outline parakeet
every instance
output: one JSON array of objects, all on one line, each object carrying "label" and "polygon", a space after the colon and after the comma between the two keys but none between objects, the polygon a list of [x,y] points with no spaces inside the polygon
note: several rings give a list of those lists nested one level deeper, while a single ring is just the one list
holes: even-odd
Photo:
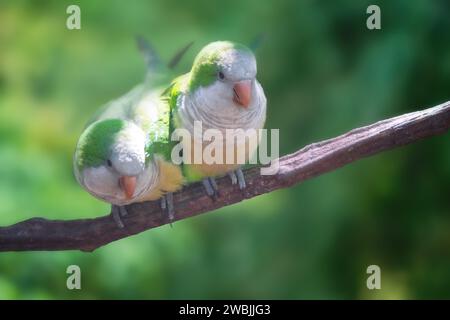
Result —
[{"label": "parakeet", "polygon": [[[155,87],[155,83],[147,79],[145,83],[137,86],[125,95],[107,104],[85,129],[79,139],[74,156],[74,172],[77,180],[89,193],[98,198],[112,204],[112,215],[119,227],[124,227],[120,217],[127,213],[125,206],[132,203],[160,199],[162,208],[166,210],[171,221],[174,213],[172,198],[172,193],[182,187],[183,177],[180,168],[170,162],[170,155],[172,144],[169,134],[170,106],[161,96],[164,87]],[[146,44],[141,41],[140,46],[144,45],[147,62],[153,63],[154,55]]]},{"label": "parakeet", "polygon": [[[225,129],[260,129],[264,126],[266,115],[266,98],[262,87],[256,78],[257,72],[257,65],[255,57],[251,50],[243,45],[228,41],[217,41],[206,45],[197,55],[189,72],[175,79],[166,91],[166,95],[171,107],[173,128],[185,128],[193,135],[194,121],[201,121],[203,129],[217,129],[225,133]],[[238,183],[240,190],[246,187],[244,176],[241,170],[241,164],[236,163],[228,164],[203,164],[187,164],[182,167],[188,181],[202,180],[204,186],[208,195],[214,198],[218,196],[218,189],[214,177],[225,174],[229,174],[233,184]],[[248,143],[235,144],[235,155],[236,149],[249,147]],[[249,150],[246,148],[246,159],[249,159],[256,149]],[[223,154],[225,158],[228,151],[224,148]],[[201,146],[206,147],[203,141]],[[226,146],[226,140],[222,144]]]}]

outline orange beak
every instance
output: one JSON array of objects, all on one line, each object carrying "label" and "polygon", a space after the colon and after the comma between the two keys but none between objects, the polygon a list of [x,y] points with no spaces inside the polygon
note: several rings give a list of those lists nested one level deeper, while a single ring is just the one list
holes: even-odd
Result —
[{"label": "orange beak", "polygon": [[133,196],[135,191],[136,185],[136,177],[132,176],[123,176],[119,178],[119,183],[120,187],[124,192],[127,199],[131,199]]},{"label": "orange beak", "polygon": [[244,81],[236,82],[233,87],[234,95],[233,101],[240,106],[246,108],[249,106],[251,99],[251,80],[246,80]]}]

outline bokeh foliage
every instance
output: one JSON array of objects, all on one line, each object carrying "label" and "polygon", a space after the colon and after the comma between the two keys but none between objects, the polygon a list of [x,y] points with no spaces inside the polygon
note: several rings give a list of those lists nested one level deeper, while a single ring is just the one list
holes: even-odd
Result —
[{"label": "bokeh foliage", "polygon": [[[108,213],[108,206],[94,199],[77,185],[72,173],[72,155],[76,141],[86,121],[99,106],[124,93],[144,78],[144,64],[133,42],[136,34],[145,35],[166,59],[191,39],[196,42],[176,70],[180,73],[187,71],[196,52],[209,41],[225,39],[248,43],[258,34],[265,33],[265,39],[257,53],[260,80],[268,98],[268,128],[280,128],[282,154],[291,152],[306,144],[340,134],[350,129],[388,117],[444,102],[450,98],[450,7],[448,1],[407,0],[383,1],[174,1],[23,1],[1,0],[0,5],[0,224],[5,225],[36,216],[66,219],[97,216]],[[92,253],[66,252],[0,253],[0,298],[100,298],[450,298],[450,136],[445,135],[364,160],[287,190],[282,190],[175,224],[173,229],[164,227],[113,243]],[[371,264],[380,265],[382,272],[382,290],[374,292],[366,289],[366,267]],[[66,266],[76,264],[82,268],[82,291],[66,290]],[[369,4],[379,4],[382,14],[382,30],[370,31],[366,28],[366,9]],[[82,30],[66,30],[66,9],[71,3],[81,6]]]}]

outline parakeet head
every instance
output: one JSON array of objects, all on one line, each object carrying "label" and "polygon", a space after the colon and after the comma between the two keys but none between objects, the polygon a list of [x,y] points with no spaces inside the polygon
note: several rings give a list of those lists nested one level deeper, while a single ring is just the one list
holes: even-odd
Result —
[{"label": "parakeet head", "polygon": [[242,111],[248,109],[258,107],[258,97],[255,97],[257,88],[256,78],[257,70],[256,60],[254,55],[248,48],[243,45],[227,41],[217,41],[209,44],[202,49],[196,57],[190,74],[189,87],[189,91],[197,95],[197,99],[204,99],[209,102],[207,105],[211,110],[219,112],[225,108],[233,108]]},{"label": "parakeet head", "polygon": [[148,190],[154,168],[146,163],[146,155],[145,150],[147,138],[143,130],[131,122],[119,119],[107,119],[94,122],[85,129],[78,142],[74,158],[74,171],[77,179],[82,186],[93,195],[115,205],[123,205],[128,204]]}]

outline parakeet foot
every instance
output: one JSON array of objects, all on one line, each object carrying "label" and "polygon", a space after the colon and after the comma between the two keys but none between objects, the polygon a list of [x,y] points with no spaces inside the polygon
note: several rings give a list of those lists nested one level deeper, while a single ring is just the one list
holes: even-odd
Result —
[{"label": "parakeet foot", "polygon": [[126,212],[125,208],[120,206],[112,205],[111,214],[113,219],[118,227],[122,229],[123,227],[124,229],[124,225],[121,218],[121,208],[124,208],[125,212]]},{"label": "parakeet foot", "polygon": [[208,177],[204,179],[203,178],[202,182],[208,196],[209,196],[214,200],[216,200],[219,196],[219,192],[217,184],[214,178],[212,177]]},{"label": "parakeet foot", "polygon": [[119,212],[121,217],[126,217],[124,216],[128,215],[128,209],[127,211],[126,206],[119,206]]},{"label": "parakeet foot", "polygon": [[246,188],[246,183],[244,175],[241,169],[240,168],[235,171],[235,172],[237,179],[240,191]]},{"label": "parakeet foot", "polygon": [[233,185],[237,184],[238,180],[237,179],[236,173],[233,171],[229,172],[228,174],[231,180],[232,185]]},{"label": "parakeet foot", "polygon": [[173,194],[174,193],[168,192],[161,198],[161,207],[164,212],[167,212],[167,214],[169,221],[173,221],[175,212],[174,213]]}]

